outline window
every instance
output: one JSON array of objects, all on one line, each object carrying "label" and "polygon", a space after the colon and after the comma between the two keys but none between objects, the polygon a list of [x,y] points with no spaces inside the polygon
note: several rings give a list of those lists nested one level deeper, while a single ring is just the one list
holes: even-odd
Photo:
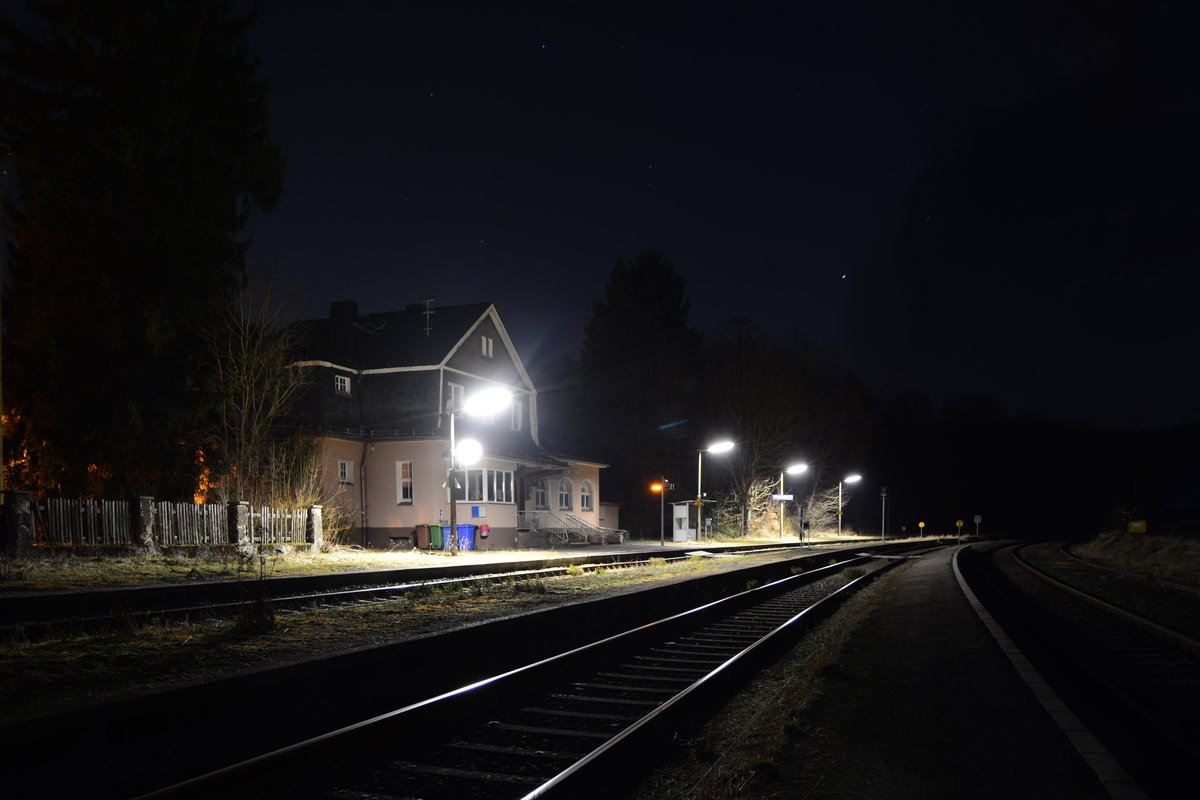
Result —
[{"label": "window", "polygon": [[510,503],[514,502],[513,481],[513,472],[503,470],[489,470],[489,499],[495,502]]},{"label": "window", "polygon": [[515,431],[522,431],[524,412],[524,404],[523,400],[514,397],[511,402],[511,429]]},{"label": "window", "polygon": [[469,469],[465,471],[465,493],[462,487],[453,493],[455,501],[514,503],[514,473],[509,470]]},{"label": "window", "polygon": [[481,337],[481,353],[484,358],[488,358],[490,359],[494,357],[494,338],[485,335]]},{"label": "window", "polygon": [[564,478],[560,480],[558,489],[559,501],[559,506],[560,510],[568,510],[572,509],[572,496],[573,488],[571,483],[568,479]]},{"label": "window", "polygon": [[414,502],[413,489],[413,461],[396,461],[396,479],[397,483],[396,500],[397,504],[411,504]]},{"label": "window", "polygon": [[447,383],[447,390],[448,395],[446,405],[447,411],[452,412],[462,409],[464,401],[464,388],[461,384]]},{"label": "window", "polygon": [[353,483],[353,465],[351,461],[347,460],[339,460],[337,469],[338,479],[339,483]]},{"label": "window", "polygon": [[545,509],[548,508],[548,489],[547,482],[544,478],[535,480],[533,492],[535,508]]},{"label": "window", "polygon": [[472,469],[466,471],[467,500],[470,502],[481,502],[485,500],[484,489],[484,470],[480,469]]},{"label": "window", "polygon": [[340,394],[349,395],[351,390],[350,377],[345,375],[334,375],[334,388],[336,393]]},{"label": "window", "polygon": [[593,488],[590,481],[584,481],[581,486],[580,503],[580,511],[593,511]]}]

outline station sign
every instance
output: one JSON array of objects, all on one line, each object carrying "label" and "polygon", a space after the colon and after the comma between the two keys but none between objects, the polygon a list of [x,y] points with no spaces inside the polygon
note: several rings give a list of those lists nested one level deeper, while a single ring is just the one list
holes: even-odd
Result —
[{"label": "station sign", "polygon": [[773,494],[771,498],[772,500],[777,502],[794,501],[794,494]]}]

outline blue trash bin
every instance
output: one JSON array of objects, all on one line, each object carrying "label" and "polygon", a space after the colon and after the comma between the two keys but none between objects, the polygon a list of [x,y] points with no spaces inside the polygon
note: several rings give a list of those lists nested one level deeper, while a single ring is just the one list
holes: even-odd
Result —
[{"label": "blue trash bin", "polygon": [[457,545],[459,550],[475,550],[475,530],[476,526],[473,524],[457,524]]}]

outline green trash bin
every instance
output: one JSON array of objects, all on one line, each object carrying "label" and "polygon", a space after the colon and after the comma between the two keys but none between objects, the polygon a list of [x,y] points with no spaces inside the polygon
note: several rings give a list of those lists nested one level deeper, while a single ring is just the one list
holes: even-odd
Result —
[{"label": "green trash bin", "polygon": [[439,525],[429,525],[429,534],[430,548],[439,550],[444,548],[443,535],[443,526]]}]

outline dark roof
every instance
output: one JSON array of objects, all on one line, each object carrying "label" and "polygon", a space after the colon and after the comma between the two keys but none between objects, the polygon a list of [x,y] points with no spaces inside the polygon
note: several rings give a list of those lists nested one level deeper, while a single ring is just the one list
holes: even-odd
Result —
[{"label": "dark roof", "polygon": [[480,318],[492,304],[487,302],[464,305],[434,307],[427,326],[424,305],[411,305],[400,311],[359,315],[353,302],[333,303],[331,317],[294,323],[301,330],[302,340],[297,361],[320,360],[360,370],[394,367],[428,366],[441,363],[450,351]]}]

